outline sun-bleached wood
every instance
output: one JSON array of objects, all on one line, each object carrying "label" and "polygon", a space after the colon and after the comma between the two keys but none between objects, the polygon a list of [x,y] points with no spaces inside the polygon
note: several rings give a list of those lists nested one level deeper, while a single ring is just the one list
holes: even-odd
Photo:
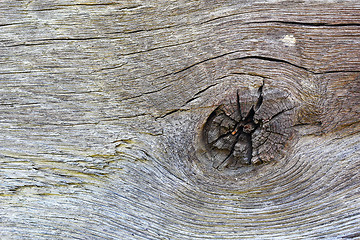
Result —
[{"label": "sun-bleached wood", "polygon": [[[0,8],[0,239],[280,239],[355,238],[359,235],[360,191],[360,135],[359,130],[360,100],[360,4],[356,1],[251,1],[243,0],[173,1],[49,0],[1,0]],[[200,138],[206,119],[222,100],[238,89],[257,89],[264,83],[287,93],[296,106],[292,131],[296,133],[284,150],[282,158],[249,170],[218,171],[207,164],[206,152]],[[283,109],[289,107],[270,103],[268,107]]]}]

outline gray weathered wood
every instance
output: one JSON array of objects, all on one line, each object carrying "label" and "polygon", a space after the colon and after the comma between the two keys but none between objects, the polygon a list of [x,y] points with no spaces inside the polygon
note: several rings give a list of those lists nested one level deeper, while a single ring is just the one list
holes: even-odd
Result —
[{"label": "gray weathered wood", "polygon": [[[359,198],[360,136],[359,129],[360,103],[360,4],[356,1],[159,1],[61,0],[44,1],[2,0],[0,7],[0,239],[278,239],[355,238],[360,236],[360,202]],[[256,167],[251,171],[219,171],[209,167],[199,137],[207,118],[217,105],[236,89],[255,89],[264,81],[270,88],[288,92],[296,105],[294,135],[286,148],[283,158]]]}]

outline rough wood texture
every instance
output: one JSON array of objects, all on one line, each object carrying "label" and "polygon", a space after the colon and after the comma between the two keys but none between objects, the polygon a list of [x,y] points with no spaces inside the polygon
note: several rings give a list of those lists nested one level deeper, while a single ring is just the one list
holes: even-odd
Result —
[{"label": "rough wood texture", "polygon": [[[1,0],[0,8],[0,239],[278,239],[355,238],[360,236],[360,153],[360,97],[360,4],[356,1],[198,1],[190,0],[172,1],[50,0]],[[296,133],[283,150],[283,157],[246,171],[236,170],[220,171],[209,166],[201,139],[206,120],[222,100],[238,89],[257,89],[262,82],[280,91],[290,92],[288,98],[296,104],[290,125],[274,125],[276,129],[288,126]],[[285,106],[276,102],[267,106],[280,112]]]}]

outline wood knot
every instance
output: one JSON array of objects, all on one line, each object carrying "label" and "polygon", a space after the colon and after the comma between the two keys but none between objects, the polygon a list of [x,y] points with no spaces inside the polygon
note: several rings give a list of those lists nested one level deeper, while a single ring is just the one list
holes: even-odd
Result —
[{"label": "wood knot", "polygon": [[212,167],[219,170],[230,169],[236,169],[251,165],[257,165],[270,162],[281,157],[284,148],[291,137],[293,124],[294,106],[286,91],[267,87],[266,90],[262,84],[256,91],[250,91],[238,90],[234,96],[229,96],[219,104],[219,106],[209,115],[203,128],[202,137],[211,161]]}]

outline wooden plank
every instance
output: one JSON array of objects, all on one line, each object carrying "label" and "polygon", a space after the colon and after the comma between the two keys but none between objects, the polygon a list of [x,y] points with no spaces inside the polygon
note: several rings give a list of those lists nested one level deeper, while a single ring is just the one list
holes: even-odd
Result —
[{"label": "wooden plank", "polygon": [[[290,1],[112,1],[105,0],[47,1],[17,1],[3,0],[0,6],[0,239],[241,239],[356,238],[359,234],[360,199],[359,194],[360,38],[360,5],[355,1],[306,1],[302,3]],[[257,91],[263,85],[263,108],[252,117],[266,126],[266,118],[277,118],[258,139],[261,151],[276,155],[269,163],[253,166],[236,165],[235,169],[213,169],[203,138],[204,125],[212,112],[222,103],[227,112],[239,94],[242,112],[248,112],[259,98]],[[291,106],[292,110],[286,115],[280,115]]]}]

